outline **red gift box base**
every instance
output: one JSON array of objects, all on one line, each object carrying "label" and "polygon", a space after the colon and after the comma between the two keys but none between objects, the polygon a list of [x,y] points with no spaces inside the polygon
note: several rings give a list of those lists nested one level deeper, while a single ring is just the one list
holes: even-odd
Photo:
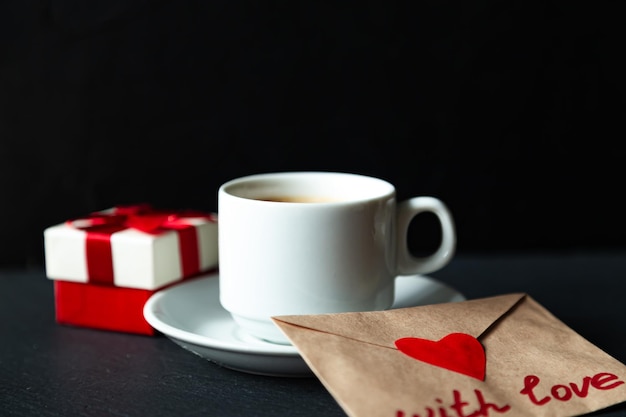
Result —
[{"label": "red gift box base", "polygon": [[144,304],[156,290],[125,288],[79,283],[55,280],[54,285],[56,321],[60,324],[146,335],[155,335],[156,331],[146,322],[143,313]]}]

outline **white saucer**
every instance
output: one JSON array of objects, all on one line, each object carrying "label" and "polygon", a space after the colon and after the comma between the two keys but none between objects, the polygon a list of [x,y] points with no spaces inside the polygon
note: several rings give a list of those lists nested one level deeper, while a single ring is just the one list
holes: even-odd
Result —
[{"label": "white saucer", "polygon": [[[294,346],[273,344],[247,335],[240,331],[228,312],[223,309],[219,301],[219,281],[217,271],[203,276],[187,281],[157,292],[151,296],[144,306],[143,314],[148,323],[180,346],[202,357],[228,368],[250,373],[274,376],[311,376],[312,372],[301,357]],[[464,296],[455,290],[436,280],[425,276],[403,276],[396,279],[396,297],[392,308],[396,308],[465,300]]]}]

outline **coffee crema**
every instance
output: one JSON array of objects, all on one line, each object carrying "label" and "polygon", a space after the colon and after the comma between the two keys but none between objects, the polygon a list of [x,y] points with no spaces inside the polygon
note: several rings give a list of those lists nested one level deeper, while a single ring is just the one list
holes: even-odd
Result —
[{"label": "coffee crema", "polygon": [[320,196],[268,196],[266,197],[260,197],[254,198],[257,200],[271,202],[298,203],[322,203],[337,202],[342,200],[336,198]]}]

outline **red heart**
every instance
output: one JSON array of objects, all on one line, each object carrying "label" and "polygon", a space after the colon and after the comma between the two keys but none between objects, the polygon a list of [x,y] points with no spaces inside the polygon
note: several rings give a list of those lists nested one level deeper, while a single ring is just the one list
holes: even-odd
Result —
[{"label": "red heart", "polygon": [[462,333],[450,333],[438,341],[435,341],[412,337],[396,339],[395,344],[399,351],[417,360],[421,361],[475,378],[480,380],[484,380],[486,362],[484,349],[480,342],[474,337],[470,335]]}]

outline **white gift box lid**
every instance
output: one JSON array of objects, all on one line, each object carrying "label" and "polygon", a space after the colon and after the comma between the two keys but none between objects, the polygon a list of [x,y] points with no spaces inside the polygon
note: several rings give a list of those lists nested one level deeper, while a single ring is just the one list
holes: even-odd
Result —
[{"label": "white gift box lid", "polygon": [[[113,273],[111,285],[123,287],[153,290],[180,280],[185,277],[183,273],[179,235],[176,230],[168,230],[153,234],[130,228],[111,233],[110,239]],[[90,283],[87,260],[87,231],[75,226],[71,221],[45,228],[44,235],[45,266],[47,278],[55,280]],[[209,216],[183,218],[179,220],[186,225],[193,226],[196,232],[197,241],[198,273],[215,268],[218,263],[217,215],[213,214]],[[103,214],[111,213],[111,210],[105,210]]]}]

